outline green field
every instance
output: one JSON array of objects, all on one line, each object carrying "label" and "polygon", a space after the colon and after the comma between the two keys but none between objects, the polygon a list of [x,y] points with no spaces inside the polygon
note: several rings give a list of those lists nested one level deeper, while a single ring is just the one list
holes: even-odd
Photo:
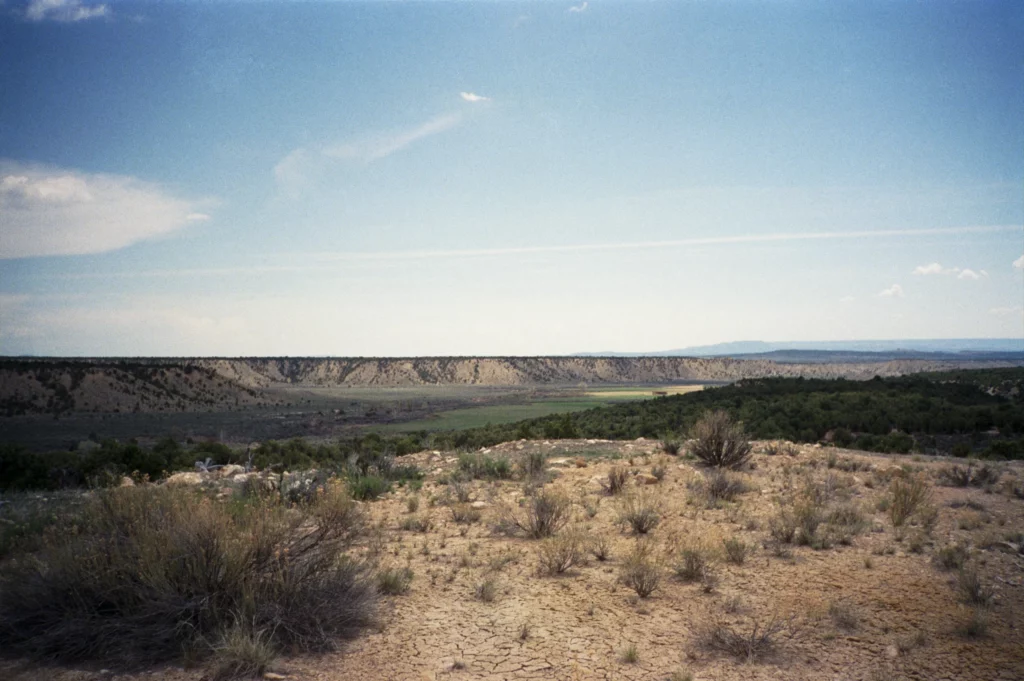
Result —
[{"label": "green field", "polygon": [[524,404],[502,404],[461,408],[440,412],[428,418],[374,428],[383,433],[397,433],[422,431],[457,430],[509,423],[556,414],[581,411],[614,403],[633,401],[654,398],[656,391],[678,394],[701,389],[699,385],[680,386],[617,386],[589,390],[578,396],[562,396],[533,400]]}]

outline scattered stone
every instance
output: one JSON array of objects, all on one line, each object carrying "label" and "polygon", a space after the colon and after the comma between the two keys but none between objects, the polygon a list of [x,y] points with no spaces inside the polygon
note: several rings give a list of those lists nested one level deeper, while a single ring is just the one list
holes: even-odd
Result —
[{"label": "scattered stone", "polygon": [[588,466],[587,462],[583,457],[578,457],[574,459],[574,463],[577,468],[584,468]]},{"label": "scattered stone", "polygon": [[173,485],[183,485],[181,484],[194,485],[199,484],[203,482],[203,476],[197,472],[180,472],[172,475],[167,478],[166,484]]},{"label": "scattered stone", "polygon": [[898,647],[894,644],[890,644],[885,650],[885,656],[890,659],[894,659],[899,656],[899,651]]},{"label": "scattered stone", "polygon": [[470,505],[471,508],[476,509],[485,509],[490,505],[486,502],[478,500],[479,501],[473,501]]},{"label": "scattered stone", "polygon": [[290,677],[277,673],[273,672],[265,672],[263,675],[263,679],[270,681],[282,681]]},{"label": "scattered stone", "polygon": [[572,466],[573,464],[571,460],[566,458],[561,458],[557,459],[552,459],[548,461],[549,467],[560,468],[567,468]]},{"label": "scattered stone", "polygon": [[243,466],[235,464],[229,464],[220,468],[217,472],[217,476],[220,478],[229,478],[246,472]]},{"label": "scattered stone", "polygon": [[635,484],[639,486],[644,485],[652,485],[658,483],[658,478],[651,474],[647,473],[640,473],[635,476]]},{"label": "scattered stone", "polygon": [[122,476],[119,485],[121,487],[131,487],[136,486],[134,482],[130,477],[126,476]]}]

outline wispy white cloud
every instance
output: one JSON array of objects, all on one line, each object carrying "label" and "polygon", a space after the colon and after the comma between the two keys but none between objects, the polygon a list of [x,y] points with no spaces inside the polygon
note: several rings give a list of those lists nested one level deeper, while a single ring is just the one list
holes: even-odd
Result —
[{"label": "wispy white cloud", "polygon": [[491,98],[474,93],[470,92],[460,92],[460,97],[465,101],[474,103],[481,102],[486,102],[491,101]]},{"label": "wispy white cloud", "polygon": [[158,186],[132,177],[82,173],[77,171],[43,166],[31,166],[14,162],[0,162],[0,258],[88,254],[115,250],[143,240],[168,234],[195,222],[206,220],[210,217],[195,210],[203,203],[174,197]]},{"label": "wispy white cloud", "polygon": [[415,127],[393,133],[373,137],[354,142],[324,148],[321,153],[328,158],[360,160],[370,162],[384,158],[404,149],[418,141],[454,128],[463,121],[462,113],[451,113],[434,117]]},{"label": "wispy white cloud", "polygon": [[1024,306],[1007,306],[1005,307],[994,307],[989,309],[989,314],[999,317],[1004,317],[1018,315],[1024,316]]},{"label": "wispy white cloud", "polygon": [[969,268],[952,267],[946,268],[936,262],[927,265],[923,265],[916,267],[911,274],[924,276],[935,275],[955,275],[958,279],[965,280],[978,280],[985,277],[988,277],[988,273],[984,270],[975,271]]},{"label": "wispy white cloud", "polygon": [[586,0],[579,5],[570,6],[567,12],[574,13],[582,13],[588,10],[589,4]]},{"label": "wispy white cloud", "polygon": [[893,284],[892,286],[880,292],[878,297],[889,298],[900,298],[904,297],[904,292],[902,288],[899,284]]},{"label": "wispy white cloud", "polygon": [[911,274],[918,275],[939,275],[954,274],[958,272],[960,268],[944,268],[938,262],[934,262],[927,265],[923,265],[916,267]]},{"label": "wispy white cloud", "polygon": [[284,193],[294,198],[308,185],[311,179],[323,173],[332,162],[343,161],[369,163],[383,159],[403,150],[419,141],[455,128],[463,122],[464,116],[460,111],[436,116],[413,127],[388,133],[369,136],[341,144],[299,147],[286,154],[273,168],[275,179]]},{"label": "wispy white cloud", "polygon": [[32,21],[43,21],[74,22],[103,17],[109,15],[109,7],[105,4],[87,4],[79,0],[30,0],[25,12],[26,18]]},{"label": "wispy white cloud", "polygon": [[1022,256],[1015,260],[1012,264],[1014,268],[1024,270],[1024,254]]}]

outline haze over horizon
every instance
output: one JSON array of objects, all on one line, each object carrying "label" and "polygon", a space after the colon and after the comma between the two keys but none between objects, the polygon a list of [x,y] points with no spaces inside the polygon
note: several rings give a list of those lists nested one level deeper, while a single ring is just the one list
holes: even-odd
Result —
[{"label": "haze over horizon", "polygon": [[1002,2],[936,3],[348,2],[89,2],[85,0],[0,1],[0,354],[127,356],[451,356],[562,355],[594,349],[684,348],[748,338],[830,340],[1024,337],[1024,5]]}]

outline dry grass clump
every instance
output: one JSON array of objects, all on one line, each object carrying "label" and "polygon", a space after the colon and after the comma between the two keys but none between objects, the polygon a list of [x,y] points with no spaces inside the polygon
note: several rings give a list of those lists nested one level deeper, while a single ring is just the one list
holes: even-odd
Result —
[{"label": "dry grass clump", "polygon": [[622,499],[619,506],[619,521],[629,526],[634,534],[639,535],[647,534],[658,525],[660,518],[660,506],[657,500],[653,496],[639,492],[626,494]]},{"label": "dry grass clump", "polygon": [[639,660],[639,652],[637,647],[635,644],[631,644],[623,650],[620,658],[623,663],[630,664],[636,664]]},{"label": "dry grass clump", "polygon": [[270,633],[265,630],[256,631],[237,623],[224,633],[220,640],[212,647],[216,662],[212,677],[216,681],[246,677],[259,677],[265,673],[277,657],[277,651],[272,643]]},{"label": "dry grass clump", "polygon": [[681,444],[678,439],[671,437],[666,437],[661,440],[661,450],[666,454],[673,456],[677,456],[681,449]]},{"label": "dry grass clump", "polygon": [[519,463],[520,474],[524,480],[531,480],[541,478],[545,475],[546,463],[546,456],[543,452],[534,450],[527,453],[523,456]]},{"label": "dry grass clump", "polygon": [[500,520],[502,524],[516,528],[526,533],[529,537],[539,539],[551,536],[557,533],[570,520],[572,503],[568,497],[554,490],[541,490],[526,500],[525,508],[521,511],[506,509],[502,512]]},{"label": "dry grass clump", "polygon": [[792,633],[789,623],[775,615],[767,620],[750,618],[746,626],[740,627],[730,624],[720,617],[697,627],[695,636],[696,644],[705,649],[727,654],[742,661],[753,662],[763,658],[773,651],[780,637]]},{"label": "dry grass clump", "polygon": [[381,569],[377,574],[376,583],[378,593],[389,595],[399,595],[407,593],[410,587],[414,575],[412,570],[408,567],[402,568],[389,568]]},{"label": "dry grass clump", "polygon": [[968,619],[958,627],[960,633],[967,638],[982,638],[987,634],[989,621],[987,613],[983,609],[975,608]]},{"label": "dry grass clump", "polygon": [[685,582],[702,582],[713,580],[713,568],[717,557],[709,542],[701,538],[690,538],[684,542],[678,551],[672,566],[676,577]]},{"label": "dry grass clump", "polygon": [[399,524],[399,528],[404,531],[423,533],[427,533],[432,528],[432,522],[428,515],[419,516],[411,515],[403,518]]},{"label": "dry grass clump", "polygon": [[498,593],[498,581],[496,576],[489,575],[476,585],[474,589],[474,597],[478,600],[482,602],[490,603],[496,600]]},{"label": "dry grass clump", "polygon": [[859,625],[859,618],[856,611],[853,607],[844,602],[838,601],[833,601],[829,606],[828,612],[834,624],[840,629],[846,631],[852,631],[857,629]]},{"label": "dry grass clump", "polygon": [[966,547],[960,544],[952,544],[941,548],[933,555],[932,562],[935,566],[944,571],[959,570],[964,567],[969,557],[968,551]]},{"label": "dry grass clump", "polygon": [[737,565],[743,565],[750,548],[743,540],[737,537],[723,538],[723,547],[727,561]]},{"label": "dry grass clump", "polygon": [[450,507],[454,522],[458,524],[470,524],[479,521],[481,517],[481,512],[477,509],[473,508],[470,504],[462,503],[457,503]]},{"label": "dry grass clump", "polygon": [[736,475],[720,469],[707,471],[700,477],[691,481],[688,485],[689,489],[700,497],[707,508],[718,508],[722,502],[732,502],[738,496],[749,491],[745,483]]},{"label": "dry grass clump", "polygon": [[997,484],[1001,475],[998,470],[986,464],[977,465],[972,460],[965,465],[954,464],[940,469],[937,474],[939,484],[952,487],[983,487]]},{"label": "dry grass clump", "polygon": [[574,566],[584,564],[586,560],[586,544],[580,532],[574,530],[543,540],[538,549],[538,569],[540,573],[551,576],[564,573]]},{"label": "dry grass clump", "polygon": [[916,475],[894,477],[890,485],[887,510],[890,520],[895,528],[900,528],[912,517],[918,514],[924,516],[931,505],[932,491],[923,477]]},{"label": "dry grass clump", "polygon": [[612,495],[617,495],[624,489],[628,481],[629,474],[628,469],[622,466],[613,466],[609,471],[607,475],[607,480],[602,482],[602,485],[607,492]]},{"label": "dry grass clump", "polygon": [[175,659],[184,649],[212,653],[209,642],[224,640],[231,628],[244,621],[249,632],[268,632],[267,646],[312,650],[331,648],[339,637],[350,636],[372,621],[376,594],[365,566],[345,557],[345,552],[362,528],[362,516],[342,485],[332,481],[306,503],[292,508],[270,500],[253,499],[229,505],[181,488],[147,486],[99,491],[83,509],[77,536],[52,536],[32,560],[10,561],[0,569],[0,647],[13,654],[64,661],[113,660],[125,665],[144,665]]},{"label": "dry grass clump", "polygon": [[979,573],[974,566],[964,566],[959,569],[956,581],[956,589],[962,601],[968,604],[983,607],[990,605],[994,595],[991,589],[983,582]]},{"label": "dry grass clump", "polygon": [[752,446],[741,425],[733,422],[728,413],[722,410],[704,413],[693,427],[691,435],[695,441],[690,448],[690,452],[708,466],[732,469],[739,469],[751,459]]},{"label": "dry grass clump", "polygon": [[607,561],[611,556],[611,543],[608,538],[602,535],[598,535],[591,538],[588,544],[588,550],[594,558],[601,562]]},{"label": "dry grass clump", "polygon": [[647,598],[657,589],[661,578],[661,567],[656,557],[654,547],[646,541],[638,541],[622,563],[620,574],[620,581],[635,591],[640,598]]}]

